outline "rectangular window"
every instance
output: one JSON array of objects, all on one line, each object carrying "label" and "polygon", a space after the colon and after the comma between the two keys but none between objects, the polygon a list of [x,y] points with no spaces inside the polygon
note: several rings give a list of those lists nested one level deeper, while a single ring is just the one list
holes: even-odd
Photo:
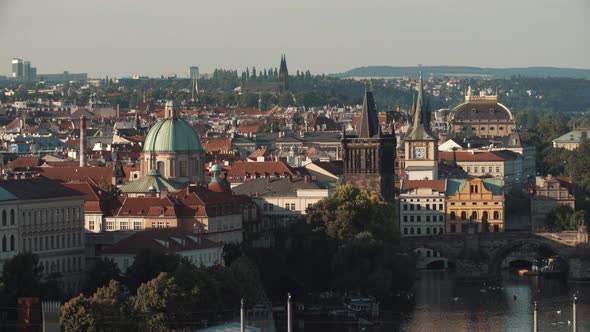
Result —
[{"label": "rectangular window", "polygon": [[107,230],[114,230],[115,228],[115,223],[112,221],[107,221]]},{"label": "rectangular window", "polygon": [[403,216],[403,221],[406,222],[407,222],[407,216]]},{"label": "rectangular window", "polygon": [[295,203],[291,203],[291,211],[295,211],[296,207],[296,204]]},{"label": "rectangular window", "polygon": [[471,173],[471,167],[467,167],[466,170],[467,173]]},{"label": "rectangular window", "polygon": [[414,210],[414,206],[412,203],[410,206],[410,210],[413,211]]},{"label": "rectangular window", "polygon": [[127,222],[121,222],[120,225],[120,229],[123,230],[128,230],[129,228],[129,223]]},{"label": "rectangular window", "polygon": [[94,230],[94,221],[89,221],[89,230]]},{"label": "rectangular window", "polygon": [[476,165],[474,168],[474,173],[478,173],[478,168]]},{"label": "rectangular window", "polygon": [[430,216],[426,216],[426,222],[430,222]]},{"label": "rectangular window", "polygon": [[410,216],[410,222],[414,222],[414,216]]},{"label": "rectangular window", "polygon": [[496,166],[496,173],[500,173],[500,167],[498,166]]},{"label": "rectangular window", "polygon": [[417,222],[421,222],[421,216],[417,216]]},{"label": "rectangular window", "polygon": [[124,259],[124,271],[128,269],[129,265],[129,259]]},{"label": "rectangular window", "polygon": [[268,204],[266,203],[263,204],[263,209],[264,211],[268,211]]},{"label": "rectangular window", "polygon": [[134,225],[134,230],[140,230],[144,227],[142,227],[142,222],[136,221],[132,224]]},{"label": "rectangular window", "polygon": [[405,211],[409,210],[408,209],[408,205],[406,204],[402,204],[404,212]]},{"label": "rectangular window", "polygon": [[430,204],[426,204],[426,210],[430,210]]},{"label": "rectangular window", "polygon": [[416,206],[418,211],[422,210],[421,209],[421,205],[418,205]]},{"label": "rectangular window", "polygon": [[179,172],[181,177],[187,177],[188,175],[188,163],[186,160],[183,160],[179,161]]},{"label": "rectangular window", "polygon": [[491,173],[492,173],[492,167],[490,167],[492,166],[488,167],[488,172]]},{"label": "rectangular window", "polygon": [[439,210],[443,210],[444,208],[443,209],[443,204],[439,204]]}]

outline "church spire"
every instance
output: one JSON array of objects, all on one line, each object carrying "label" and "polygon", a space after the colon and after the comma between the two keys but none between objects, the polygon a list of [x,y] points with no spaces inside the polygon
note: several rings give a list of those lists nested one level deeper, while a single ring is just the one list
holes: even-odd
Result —
[{"label": "church spire", "polygon": [[371,91],[365,91],[365,93],[361,115],[359,127],[359,131],[358,138],[370,138],[380,133],[378,118],[372,93]]},{"label": "church spire", "polygon": [[420,65],[419,83],[418,94],[416,102],[414,108],[413,121],[413,125],[406,138],[406,139],[421,140],[432,140],[436,137],[429,131],[430,125],[430,120],[428,116],[428,105],[424,101],[423,83],[421,66]]}]

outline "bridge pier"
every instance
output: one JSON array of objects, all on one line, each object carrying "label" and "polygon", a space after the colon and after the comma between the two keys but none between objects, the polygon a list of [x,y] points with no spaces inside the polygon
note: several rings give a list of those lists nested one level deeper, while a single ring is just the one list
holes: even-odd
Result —
[{"label": "bridge pier", "polygon": [[590,280],[590,257],[571,257],[566,260],[569,266],[568,278],[572,281],[586,281]]},{"label": "bridge pier", "polygon": [[489,264],[488,260],[473,259],[465,258],[458,258],[456,261],[456,275],[458,279],[465,280],[472,280],[491,279],[495,277],[489,273]]}]

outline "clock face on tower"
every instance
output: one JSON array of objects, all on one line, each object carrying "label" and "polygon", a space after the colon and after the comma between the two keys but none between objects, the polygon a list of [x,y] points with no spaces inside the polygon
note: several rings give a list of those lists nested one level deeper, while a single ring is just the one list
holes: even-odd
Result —
[{"label": "clock face on tower", "polygon": [[425,148],[423,147],[417,147],[414,149],[414,153],[415,159],[424,159],[426,154],[425,152]]}]

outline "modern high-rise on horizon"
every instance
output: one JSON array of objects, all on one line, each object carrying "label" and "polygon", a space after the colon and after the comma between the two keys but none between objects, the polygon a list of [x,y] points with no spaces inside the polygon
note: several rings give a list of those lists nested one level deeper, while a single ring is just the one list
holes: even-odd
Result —
[{"label": "modern high-rise on horizon", "polygon": [[36,78],[36,68],[31,66],[31,61],[24,61],[20,58],[13,58],[12,63],[12,70],[11,77],[18,80],[28,80]]},{"label": "modern high-rise on horizon", "polygon": [[23,77],[23,71],[24,67],[23,60],[19,58],[13,58],[12,63],[12,77],[18,79],[22,79]]}]

